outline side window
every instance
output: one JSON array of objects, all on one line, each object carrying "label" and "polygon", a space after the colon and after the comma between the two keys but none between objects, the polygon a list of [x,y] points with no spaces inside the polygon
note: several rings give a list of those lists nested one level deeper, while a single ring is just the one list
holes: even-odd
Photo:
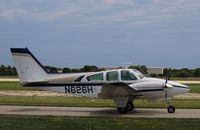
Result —
[{"label": "side window", "polygon": [[137,79],[133,73],[129,73],[131,72],[127,70],[122,70],[121,73],[121,80],[125,80],[123,81],[130,80],[137,80]]},{"label": "side window", "polygon": [[87,77],[87,80],[90,81],[102,81],[103,79],[103,73],[98,73],[100,74],[95,74]]},{"label": "side window", "polygon": [[110,72],[107,72],[106,77],[107,81],[118,81],[118,71],[114,71]]}]

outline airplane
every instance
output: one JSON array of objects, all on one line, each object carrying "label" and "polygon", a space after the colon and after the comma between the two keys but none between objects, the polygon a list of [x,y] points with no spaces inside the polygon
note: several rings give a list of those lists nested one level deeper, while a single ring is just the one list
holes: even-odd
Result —
[{"label": "airplane", "polygon": [[29,87],[41,90],[45,90],[63,93],[79,96],[89,97],[95,99],[95,98],[108,99],[112,99],[115,103],[117,107],[117,111],[122,114],[124,114],[134,109],[134,100],[139,99],[155,100],[160,99],[165,99],[167,105],[167,109],[168,113],[175,113],[175,108],[172,104],[172,97],[175,95],[186,93],[190,90],[188,86],[175,82],[162,79],[146,77],[140,72],[134,69],[120,69],[108,70],[96,72],[78,73],[56,74],[52,74],[47,71],[43,66],[29,50],[28,48],[10,48],[17,72],[20,79],[20,83],[25,87]]}]

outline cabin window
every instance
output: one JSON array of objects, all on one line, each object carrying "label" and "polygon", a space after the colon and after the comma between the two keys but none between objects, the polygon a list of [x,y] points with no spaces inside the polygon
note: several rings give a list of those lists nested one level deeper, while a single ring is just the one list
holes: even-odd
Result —
[{"label": "cabin window", "polygon": [[127,70],[122,70],[121,73],[121,80],[125,80],[123,81],[130,80],[137,80],[136,76],[134,74]]},{"label": "cabin window", "polygon": [[111,72],[107,72],[106,77],[107,77],[107,81],[118,81],[118,71],[113,71]]},{"label": "cabin window", "polygon": [[103,79],[103,73],[98,73],[100,74],[95,74],[87,77],[87,80],[90,81],[102,81]]}]

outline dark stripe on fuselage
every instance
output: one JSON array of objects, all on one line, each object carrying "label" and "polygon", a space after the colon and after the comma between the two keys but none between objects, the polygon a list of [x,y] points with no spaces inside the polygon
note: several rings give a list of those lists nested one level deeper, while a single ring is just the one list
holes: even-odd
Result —
[{"label": "dark stripe on fuselage", "polygon": [[189,89],[188,87],[178,86],[174,86],[172,87],[178,88]]},{"label": "dark stripe on fuselage", "polygon": [[74,80],[74,82],[79,82],[83,79],[84,75],[81,76]]},{"label": "dark stripe on fuselage", "polygon": [[148,89],[146,90],[137,90],[137,92],[152,92],[159,91],[163,91],[163,89]]},{"label": "dark stripe on fuselage", "polygon": [[30,83],[26,83],[22,85],[25,86],[35,86],[40,87],[44,87],[48,86],[46,87],[50,86],[48,87],[54,86],[52,87],[59,86],[94,86],[109,85],[118,86],[123,85],[121,86],[125,85],[129,85],[124,83],[119,82],[113,83],[82,83],[78,82],[70,83],[55,83],[41,82],[32,82]]},{"label": "dark stripe on fuselage", "polygon": [[49,87],[64,86],[99,86],[104,84],[102,83],[28,83],[22,86],[28,86],[33,87],[31,86],[42,87]]}]

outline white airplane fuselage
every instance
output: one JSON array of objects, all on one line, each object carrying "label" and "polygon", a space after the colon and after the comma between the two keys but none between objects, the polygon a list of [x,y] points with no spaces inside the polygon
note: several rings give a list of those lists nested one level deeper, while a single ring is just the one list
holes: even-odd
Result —
[{"label": "white airplane fuselage", "polygon": [[[133,100],[138,99],[160,99],[164,98],[167,99],[179,94],[187,93],[189,90],[188,86],[178,83],[161,79],[156,78],[152,78],[146,77],[138,71],[133,69],[123,69],[109,70],[97,72],[78,73],[60,74],[50,74],[46,71],[42,65],[33,55],[27,48],[11,48],[13,58],[21,84],[26,87],[30,87],[41,90],[45,90],[64,93],[73,95],[77,96],[81,96],[94,98],[113,99],[117,106],[120,113],[123,113],[132,109],[133,109]],[[171,105],[171,109],[169,106],[168,110],[172,114],[175,110]]]},{"label": "white airplane fuselage", "polygon": [[[160,99],[165,98],[166,91],[167,93],[167,97],[173,97],[173,96],[189,92],[189,88],[185,85],[171,81],[167,81],[168,83],[169,84],[173,86],[173,88],[169,88],[165,90],[166,89],[162,86],[167,82],[163,79],[155,78],[144,77],[141,79],[142,78],[136,77],[139,79],[132,81],[125,81],[119,80],[114,82],[106,81],[107,80],[99,81],[87,81],[87,76],[83,77],[82,81],[78,82],[50,82],[53,80],[66,79],[67,81],[68,77],[74,76],[74,74],[64,74],[56,76],[56,74],[52,74],[48,79],[47,77],[46,81],[49,81],[48,84],[42,85],[42,83],[38,84],[34,84],[26,85],[25,86],[40,90],[45,90],[57,92],[64,93],[77,96],[81,96],[95,98],[100,98],[107,99],[111,98],[115,96],[126,96],[127,92],[123,92],[122,88],[117,87],[113,88],[113,87],[109,88],[109,85],[107,87],[107,84],[117,84],[123,83],[129,85],[129,86],[138,90],[138,93],[133,93],[134,99]],[[112,70],[92,73],[80,73],[80,76],[85,75],[93,75],[96,73],[105,73],[104,75],[104,79],[106,79],[106,73],[111,71],[117,71],[119,74],[121,70],[130,70],[128,69],[120,69],[118,70]],[[113,93],[104,92],[103,89],[105,89],[110,92],[112,92]],[[134,85],[135,83],[136,87]]]}]

